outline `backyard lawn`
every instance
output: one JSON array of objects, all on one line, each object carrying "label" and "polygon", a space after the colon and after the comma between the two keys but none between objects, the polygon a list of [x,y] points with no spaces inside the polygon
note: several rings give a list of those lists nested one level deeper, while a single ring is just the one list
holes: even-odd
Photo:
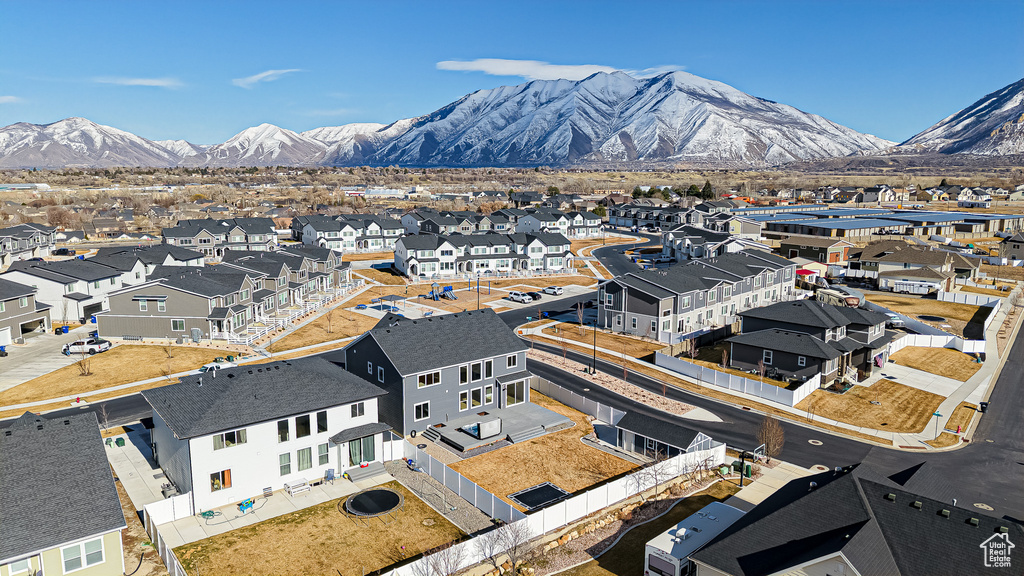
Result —
[{"label": "backyard lawn", "polygon": [[453,464],[450,467],[493,494],[510,503],[508,495],[544,482],[550,482],[572,494],[602,481],[628,472],[635,467],[632,463],[582,443],[579,439],[593,431],[586,415],[532,390],[531,400],[538,405],[568,417],[575,423],[573,427],[472,457]]},{"label": "backyard lawn", "polygon": [[[274,341],[270,351],[279,352],[359,335],[373,327],[378,322],[375,318],[349,310],[338,308],[332,313],[326,313],[320,316],[306,325],[278,340]],[[329,324],[333,331],[328,332]]]},{"label": "backyard lawn", "polygon": [[969,339],[984,339],[983,324],[988,310],[978,306],[957,303],[943,302],[932,299],[896,296],[877,294],[867,294],[867,300],[896,312],[910,316],[927,324],[955,335]]},{"label": "backyard lawn", "polygon": [[1001,266],[986,264],[981,264],[980,272],[987,274],[988,276],[1016,281],[1024,281],[1024,267],[1005,266]]},{"label": "backyard lawn", "polygon": [[[624,353],[632,358],[641,358],[652,354],[656,351],[665,348],[665,344],[656,341],[598,331],[597,340],[597,346],[620,354]],[[560,323],[542,330],[544,334],[570,339],[592,347],[594,340],[594,329],[584,325],[582,335],[579,324],[565,323]]]},{"label": "backyard lawn", "polygon": [[380,570],[409,557],[463,537],[460,530],[397,482],[393,481],[384,485],[402,494],[405,498],[404,511],[398,512],[396,520],[386,526],[379,520],[371,520],[368,527],[359,526],[338,511],[339,500],[327,502],[176,548],[175,553],[185,569],[191,574],[205,575],[212,574],[227,576],[257,574],[291,575],[324,574],[341,574],[345,576],[359,576]]},{"label": "backyard lawn", "polygon": [[951,348],[932,348],[907,346],[894,354],[889,358],[895,363],[934,374],[951,378],[962,381],[966,381],[982,367],[982,363],[977,363],[972,356]]},{"label": "backyard lawn", "polygon": [[185,347],[171,347],[171,359],[163,346],[135,345],[121,345],[86,359],[92,375],[83,376],[79,367],[80,361],[18,385],[0,393],[0,405],[20,404],[73,395],[85,395],[92,391],[195,369],[229,353],[222,350]]},{"label": "backyard lawn", "polygon": [[[808,411],[815,415],[857,426],[884,431],[902,433],[917,433],[922,431],[945,397],[883,379],[870,386],[855,386],[842,395],[819,389],[795,406],[799,410]],[[879,401],[877,405],[871,401]]]},{"label": "backyard lawn", "polygon": [[669,528],[673,527],[712,502],[723,501],[738,491],[738,487],[728,482],[721,481],[702,491],[680,500],[665,514],[630,530],[612,547],[604,552],[596,559],[561,573],[562,576],[644,576],[644,557],[646,543]]}]

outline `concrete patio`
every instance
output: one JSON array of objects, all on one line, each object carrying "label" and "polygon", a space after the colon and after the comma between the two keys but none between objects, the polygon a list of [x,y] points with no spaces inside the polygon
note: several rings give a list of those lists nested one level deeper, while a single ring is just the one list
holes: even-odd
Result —
[{"label": "concrete patio", "polygon": [[[168,482],[162,470],[151,461],[150,440],[150,433],[140,424],[129,425],[130,432],[111,438],[111,445],[106,448],[107,458],[137,511],[141,511],[144,506],[164,499],[161,489],[163,484]],[[125,446],[121,447],[116,445],[116,439],[125,439]]]},{"label": "concrete patio", "polygon": [[[526,402],[513,406],[504,408],[483,410],[452,418],[440,425],[433,426],[424,431],[424,436],[429,439],[439,436],[442,441],[460,451],[470,451],[507,438],[514,442],[520,442],[571,426],[573,422],[567,417],[530,402]],[[500,432],[490,437],[478,438],[459,428],[494,419],[500,419],[501,425]]]}]

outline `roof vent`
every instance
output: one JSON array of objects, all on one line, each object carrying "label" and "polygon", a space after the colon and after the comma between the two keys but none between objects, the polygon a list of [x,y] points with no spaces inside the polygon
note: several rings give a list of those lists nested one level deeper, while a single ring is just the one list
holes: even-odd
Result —
[{"label": "roof vent", "polygon": [[10,436],[12,435],[12,431],[8,430],[5,431],[5,436]]},{"label": "roof vent", "polygon": [[915,501],[912,503],[912,507],[914,507],[916,509],[921,510],[923,505],[921,501]]},{"label": "roof vent", "polygon": [[252,370],[248,370],[248,374],[252,375],[253,373],[253,371]]},{"label": "roof vent", "polygon": [[887,493],[884,499],[894,502],[896,501],[896,495],[893,493]]},{"label": "roof vent", "polygon": [[1008,527],[1004,526],[1000,526],[997,528],[997,532],[1003,534],[1007,534],[1009,530]]},{"label": "roof vent", "polygon": [[203,383],[203,380],[201,376],[198,380],[198,386],[201,387],[202,387]]},{"label": "roof vent", "polygon": [[939,511],[939,515],[945,518],[949,518],[950,516],[950,511],[946,509],[943,509]]},{"label": "roof vent", "polygon": [[39,424],[38,426],[37,424],[37,430],[43,430],[43,425]]},{"label": "roof vent", "polygon": [[70,420],[66,419],[63,422],[64,425],[70,425]]},{"label": "roof vent", "polygon": [[978,518],[969,518],[968,523],[969,524],[976,527],[980,525],[980,522]]},{"label": "roof vent", "polygon": [[234,378],[235,376],[236,375],[232,373],[228,373],[227,376],[229,378]]},{"label": "roof vent", "polygon": [[280,366],[279,365],[275,365],[274,368],[275,370],[279,370],[280,368]]}]

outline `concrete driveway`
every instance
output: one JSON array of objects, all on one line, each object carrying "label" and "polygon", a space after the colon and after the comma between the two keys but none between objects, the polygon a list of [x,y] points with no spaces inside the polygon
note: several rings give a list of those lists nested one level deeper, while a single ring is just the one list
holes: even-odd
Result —
[{"label": "concrete driveway", "polygon": [[26,339],[26,345],[7,347],[8,356],[0,358],[0,393],[17,385],[73,363],[81,358],[64,356],[60,351],[63,345],[87,336],[88,332],[95,330],[95,325],[87,324],[66,334],[56,335],[51,333],[43,334]]}]

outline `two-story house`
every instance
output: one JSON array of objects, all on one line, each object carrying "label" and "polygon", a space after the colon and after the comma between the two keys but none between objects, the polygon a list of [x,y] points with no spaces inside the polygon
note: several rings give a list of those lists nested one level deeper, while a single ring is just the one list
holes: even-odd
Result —
[{"label": "two-story house", "polygon": [[200,251],[208,258],[220,260],[226,250],[271,251],[277,249],[277,233],[273,220],[269,218],[236,218],[219,220],[209,219],[199,219],[179,220],[176,226],[162,229],[163,242]]},{"label": "two-story house", "polygon": [[102,257],[115,256],[130,256],[142,261],[145,266],[145,275],[151,273],[159,266],[186,266],[201,267],[205,265],[205,255],[200,252],[167,244],[157,244],[146,246],[112,247],[98,248],[91,260],[103,263]]},{"label": "two-story house", "polygon": [[[215,374],[202,374],[183,377],[179,383],[145,391],[143,396],[153,409],[153,459],[180,493],[191,493],[195,513],[241,501],[270,489],[280,490],[290,483],[323,479],[331,470],[338,477],[347,472],[353,481],[383,472],[383,436],[391,427],[378,422],[378,403],[387,392],[322,358],[309,358],[218,370]],[[369,470],[360,468],[364,463],[375,463]]]},{"label": "two-story house", "polygon": [[966,257],[954,252],[917,246],[901,241],[886,241],[873,242],[863,248],[850,251],[847,275],[874,279],[879,289],[898,291],[910,291],[900,283],[913,283],[928,284],[931,288],[946,291],[951,290],[955,277],[975,278],[980,267],[980,260]]},{"label": "two-story house", "polygon": [[95,415],[90,412],[51,418],[26,412],[0,432],[0,576],[55,575],[77,573],[90,576],[117,576],[126,573],[121,532],[127,527]]},{"label": "two-story house", "polygon": [[49,306],[37,303],[35,299],[36,289],[32,287],[0,278],[0,346],[11,345],[14,340],[34,331],[48,331],[50,327]]},{"label": "two-story house", "polygon": [[9,265],[14,261],[49,256],[55,244],[55,228],[39,224],[27,223],[29,224],[20,224],[0,229],[0,269]]},{"label": "two-story house", "polygon": [[573,259],[570,241],[559,233],[513,234],[488,233],[465,235],[458,234],[447,236],[429,234],[407,235],[400,238],[396,244],[394,266],[407,277],[429,278],[451,276],[462,274],[488,274],[572,271]]},{"label": "two-story house", "polygon": [[17,261],[0,277],[36,288],[36,301],[49,306],[51,322],[87,322],[89,318],[104,309],[106,297],[112,292],[120,289],[128,282],[136,282],[136,274],[145,279],[145,266],[137,260],[130,270],[122,270],[91,260],[70,259],[62,261]]},{"label": "two-story house", "polygon": [[662,232],[662,256],[680,261],[708,258],[731,252],[737,252],[747,249],[754,249],[767,250],[768,246],[753,241],[748,238],[686,224],[682,224]]},{"label": "two-story house", "polygon": [[853,244],[843,239],[835,238],[808,236],[790,236],[780,241],[779,253],[787,258],[803,258],[822,263],[838,266],[845,266],[848,260],[849,252]]}]

